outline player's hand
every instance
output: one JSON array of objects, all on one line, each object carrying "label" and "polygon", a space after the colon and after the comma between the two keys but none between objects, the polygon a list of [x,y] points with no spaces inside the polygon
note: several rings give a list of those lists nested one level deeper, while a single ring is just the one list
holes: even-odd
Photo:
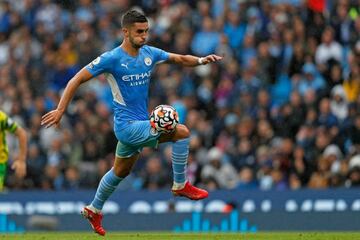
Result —
[{"label": "player's hand", "polygon": [[63,114],[64,113],[57,109],[56,109],[49,112],[42,116],[41,123],[41,125],[45,125],[46,128],[48,128],[54,125],[57,127],[59,126],[59,123]]},{"label": "player's hand", "polygon": [[24,160],[16,159],[12,165],[11,168],[12,169],[15,171],[15,175],[20,178],[22,178],[26,176],[26,162]]},{"label": "player's hand", "polygon": [[213,54],[207,56],[202,58],[202,64],[206,64],[219,61],[222,60],[223,57]]}]

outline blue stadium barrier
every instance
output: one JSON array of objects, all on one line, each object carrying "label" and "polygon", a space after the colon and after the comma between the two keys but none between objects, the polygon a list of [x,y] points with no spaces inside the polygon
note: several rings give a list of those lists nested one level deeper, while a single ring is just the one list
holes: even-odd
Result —
[{"label": "blue stadium barrier", "polygon": [[[191,201],[184,198],[173,198],[168,191],[151,192],[145,191],[116,191],[111,197],[103,209],[105,215],[104,222],[105,229],[116,231],[144,231],[209,232],[219,231],[224,232],[247,232],[281,230],[285,231],[320,230],[336,230],[340,231],[357,230],[360,219],[360,198],[359,189],[316,190],[287,191],[217,191],[211,192],[208,199],[200,201]],[[12,192],[0,194],[0,232],[43,230],[61,230],[76,231],[89,230],[88,224],[79,214],[82,207],[92,199],[95,190],[90,191],[72,191],[48,192],[44,191]],[[232,212],[225,211],[230,204],[235,208]]]},{"label": "blue stadium barrier", "polygon": [[239,219],[239,215],[238,211],[234,210],[227,216],[226,216],[221,220],[220,225],[215,225],[211,226],[211,221],[208,219],[202,219],[202,215],[200,212],[196,212],[192,213],[191,219],[185,219],[180,226],[175,226],[173,230],[178,233],[181,232],[219,232],[217,231],[224,232],[240,232],[238,233],[256,232],[258,227],[254,225],[250,226],[247,219]]},{"label": "blue stadium barrier", "polygon": [[0,234],[3,233],[23,233],[25,228],[17,226],[17,224],[13,221],[9,219],[7,215],[3,214],[0,214]]}]

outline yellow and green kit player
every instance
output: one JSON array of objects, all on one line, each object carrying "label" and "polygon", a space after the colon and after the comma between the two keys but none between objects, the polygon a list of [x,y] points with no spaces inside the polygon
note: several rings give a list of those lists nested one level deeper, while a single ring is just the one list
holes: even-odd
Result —
[{"label": "yellow and green kit player", "polygon": [[27,142],[27,138],[25,130],[14,122],[13,120],[0,110],[0,193],[4,188],[4,184],[5,180],[7,163],[9,154],[8,153],[8,147],[6,141],[6,132],[9,132],[13,134],[18,138],[19,144],[19,152],[13,163],[11,167],[14,170],[17,177],[22,178],[26,175],[26,164]]}]

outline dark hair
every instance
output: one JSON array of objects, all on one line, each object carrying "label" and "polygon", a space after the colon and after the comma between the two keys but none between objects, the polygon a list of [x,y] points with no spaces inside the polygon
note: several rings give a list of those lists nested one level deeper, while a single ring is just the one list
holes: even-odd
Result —
[{"label": "dark hair", "polygon": [[122,27],[126,27],[133,24],[134,23],[139,22],[143,23],[148,21],[145,15],[138,11],[134,10],[129,10],[123,15],[121,23]]}]

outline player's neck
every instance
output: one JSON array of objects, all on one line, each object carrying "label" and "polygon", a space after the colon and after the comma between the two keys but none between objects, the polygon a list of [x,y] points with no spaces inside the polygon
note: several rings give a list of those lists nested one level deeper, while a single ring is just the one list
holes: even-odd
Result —
[{"label": "player's neck", "polygon": [[135,57],[139,54],[139,49],[137,48],[132,47],[130,43],[126,41],[123,41],[121,45],[119,46],[129,55]]}]

